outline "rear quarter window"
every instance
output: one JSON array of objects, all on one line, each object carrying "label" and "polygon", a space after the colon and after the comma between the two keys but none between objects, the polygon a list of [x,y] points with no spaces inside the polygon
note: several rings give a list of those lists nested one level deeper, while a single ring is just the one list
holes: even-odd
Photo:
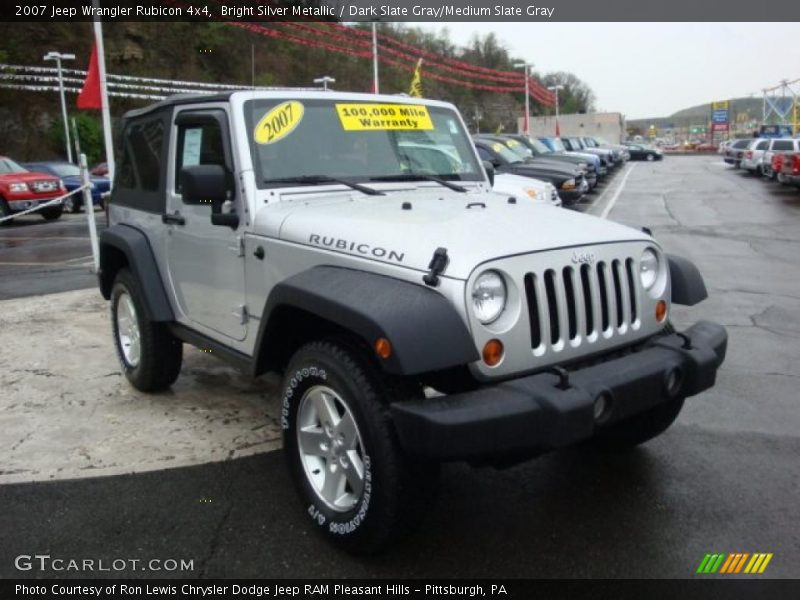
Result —
[{"label": "rear quarter window", "polygon": [[171,111],[163,109],[152,114],[131,120],[126,123],[120,136],[118,144],[118,160],[114,186],[113,203],[150,212],[163,212],[165,204],[165,177],[168,130]]}]

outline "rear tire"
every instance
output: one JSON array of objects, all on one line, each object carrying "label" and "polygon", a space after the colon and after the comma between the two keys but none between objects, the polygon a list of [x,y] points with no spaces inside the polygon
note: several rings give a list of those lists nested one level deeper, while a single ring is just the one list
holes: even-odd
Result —
[{"label": "rear tire", "polygon": [[282,422],[285,459],[307,515],[326,538],[351,552],[360,554],[375,552],[409,530],[418,516],[429,509],[436,487],[438,464],[423,463],[413,460],[402,452],[389,413],[389,402],[409,396],[408,392],[382,375],[361,351],[337,341],[316,341],[303,346],[292,358],[284,376]]},{"label": "rear tire", "polygon": [[653,154],[647,154],[646,160],[649,162],[651,162],[655,160],[655,155]]},{"label": "rear tire", "polygon": [[183,343],[171,334],[164,323],[150,321],[146,315],[144,296],[138,281],[126,267],[117,272],[111,294],[111,318],[115,348],[123,371],[129,382],[137,389],[144,392],[154,392],[164,390],[174,383],[181,370]]}]

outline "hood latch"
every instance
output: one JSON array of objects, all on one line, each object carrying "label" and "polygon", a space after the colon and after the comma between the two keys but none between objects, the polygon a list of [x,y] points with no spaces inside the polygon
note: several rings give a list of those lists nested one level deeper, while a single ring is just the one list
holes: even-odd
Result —
[{"label": "hood latch", "polygon": [[437,287],[439,283],[439,275],[443,273],[449,263],[449,259],[447,255],[447,249],[439,246],[435,251],[428,267],[430,269],[429,273],[423,276],[423,280],[426,285],[433,287]]}]

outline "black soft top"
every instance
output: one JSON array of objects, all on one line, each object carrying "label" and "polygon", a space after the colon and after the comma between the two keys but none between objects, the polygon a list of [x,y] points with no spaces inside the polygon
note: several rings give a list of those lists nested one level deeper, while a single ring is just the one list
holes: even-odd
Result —
[{"label": "black soft top", "polygon": [[[238,90],[229,91],[210,94],[178,94],[172,95],[160,101],[145,107],[128,111],[124,114],[123,119],[127,120],[147,115],[171,107],[186,104],[191,104],[201,102],[227,102],[233,93]],[[243,90],[248,88],[242,88]]]}]

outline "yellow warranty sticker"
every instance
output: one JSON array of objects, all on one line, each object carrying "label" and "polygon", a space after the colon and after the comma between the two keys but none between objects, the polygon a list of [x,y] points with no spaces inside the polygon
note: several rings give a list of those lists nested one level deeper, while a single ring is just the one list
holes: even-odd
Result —
[{"label": "yellow warranty sticker", "polygon": [[295,129],[302,119],[304,114],[304,105],[297,101],[287,101],[279,104],[266,113],[260,120],[256,126],[253,133],[255,142],[259,144],[269,144],[274,143],[286,137]]},{"label": "yellow warranty sticker", "polygon": [[506,141],[506,144],[510,147],[516,147],[520,145],[520,142],[517,141],[512,139],[510,139]]},{"label": "yellow warranty sticker", "polygon": [[497,142],[492,145],[492,147],[495,151],[495,152],[501,153],[504,149],[504,145],[498,142]]},{"label": "yellow warranty sticker", "polygon": [[349,131],[380,130],[430,130],[434,129],[427,107],[423,105],[392,104],[352,103],[336,104],[336,109],[343,129]]}]

